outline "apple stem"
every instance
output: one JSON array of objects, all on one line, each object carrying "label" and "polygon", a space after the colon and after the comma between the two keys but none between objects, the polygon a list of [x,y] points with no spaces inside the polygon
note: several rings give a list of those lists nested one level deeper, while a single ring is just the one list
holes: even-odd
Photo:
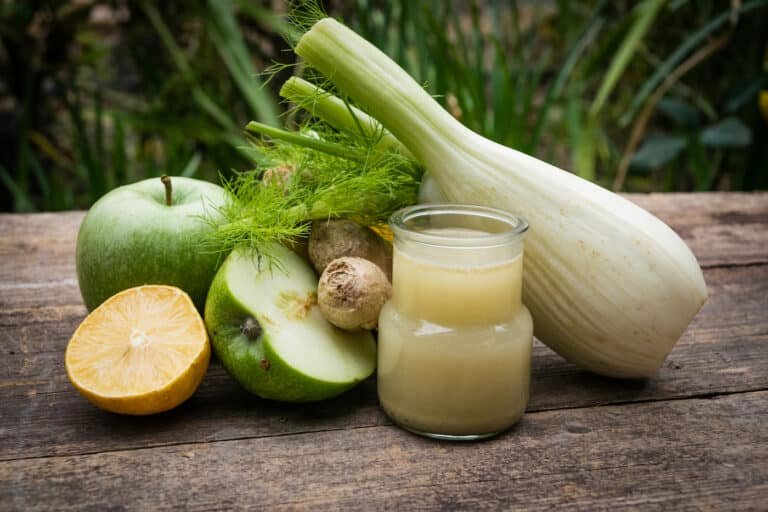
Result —
[{"label": "apple stem", "polygon": [[172,188],[171,177],[167,175],[162,175],[161,180],[165,187],[165,202],[167,206],[172,206]]}]

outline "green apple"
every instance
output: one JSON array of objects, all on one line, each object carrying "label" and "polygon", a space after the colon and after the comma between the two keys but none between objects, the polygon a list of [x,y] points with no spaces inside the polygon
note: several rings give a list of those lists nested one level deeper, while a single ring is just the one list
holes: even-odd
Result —
[{"label": "green apple", "polygon": [[376,362],[376,345],[370,331],[349,332],[336,328],[325,319],[317,305],[316,294],[318,279],[309,263],[285,247],[275,245],[271,251],[277,263],[270,266],[246,249],[236,249],[227,258],[213,280],[205,306],[205,319],[215,352],[229,374],[247,390],[264,398],[295,402],[317,401],[336,396],[373,374]]},{"label": "green apple", "polygon": [[182,177],[164,177],[145,180],[114,189],[96,202],[86,215],[80,227],[77,240],[76,263],[79,286],[86,307],[91,311],[118,291],[145,284],[161,284],[177,286],[189,294],[200,311],[204,308],[206,294],[222,256],[204,247],[205,238],[213,228],[204,217],[214,220],[218,218],[218,207],[224,203],[226,192],[221,187],[208,182]]}]

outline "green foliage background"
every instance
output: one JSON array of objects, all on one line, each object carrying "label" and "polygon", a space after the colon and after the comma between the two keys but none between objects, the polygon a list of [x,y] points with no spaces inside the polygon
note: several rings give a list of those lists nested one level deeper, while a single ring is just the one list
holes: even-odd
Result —
[{"label": "green foliage background", "polygon": [[[709,0],[571,1],[358,0],[325,2],[328,12],[349,24],[397,60],[470,127],[495,140],[536,155],[608,187],[628,191],[748,190],[768,187],[768,0],[720,1]],[[0,209],[8,212],[85,208],[114,186],[165,173],[214,179],[251,165],[236,148],[244,142],[242,127],[252,118],[275,126],[288,122],[275,92],[290,71],[284,71],[265,87],[260,74],[274,61],[291,63],[294,58],[283,38],[285,3],[238,0],[146,1],[0,1]]]}]

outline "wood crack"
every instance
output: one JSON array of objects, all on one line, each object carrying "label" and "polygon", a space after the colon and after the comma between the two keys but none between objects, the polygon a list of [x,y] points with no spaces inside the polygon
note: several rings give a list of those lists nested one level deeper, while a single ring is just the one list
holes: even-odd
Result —
[{"label": "wood crack", "polygon": [[39,460],[89,456],[107,454],[138,452],[148,450],[167,448],[225,443],[252,440],[308,435],[313,435],[322,433],[375,428],[385,426],[391,426],[391,423],[376,423],[376,424],[309,430],[300,430],[296,431],[233,437],[209,440],[160,443],[137,447],[87,451],[46,455],[28,457],[0,458],[0,462],[34,461]]},{"label": "wood crack", "polygon": [[706,270],[713,269],[741,268],[744,267],[757,267],[765,265],[768,265],[768,259],[764,260],[749,260],[740,262],[726,263],[715,263],[705,264],[701,265],[701,268]]},{"label": "wood crack", "polygon": [[[388,428],[394,426],[389,420],[365,425],[344,426],[331,428],[303,430],[265,434],[250,435],[210,440],[160,443],[132,448],[120,448],[112,450],[97,450],[26,457],[17,457],[0,459],[0,462],[31,461],[50,459],[58,459],[72,457],[79,457],[117,453],[127,453],[166,448],[206,445],[221,443],[228,443],[241,441],[313,435],[332,432],[350,431],[379,428]],[[557,407],[526,411],[526,416],[574,410],[591,410],[599,408],[620,407],[649,404],[662,404],[666,402],[674,402],[704,400],[740,395],[757,394],[768,392],[768,388],[730,392],[722,392],[704,393],[693,396],[643,400],[601,404],[595,404],[576,407]]]},{"label": "wood crack", "polygon": [[551,411],[561,411],[607,407],[622,406],[627,406],[652,403],[659,403],[689,400],[705,400],[744,394],[765,392],[768,391],[768,387],[758,387],[760,388],[729,391],[722,391],[695,393],[688,395],[671,396],[654,398],[652,397],[633,400],[629,400],[591,404],[579,406],[557,406],[527,411],[526,414]]}]

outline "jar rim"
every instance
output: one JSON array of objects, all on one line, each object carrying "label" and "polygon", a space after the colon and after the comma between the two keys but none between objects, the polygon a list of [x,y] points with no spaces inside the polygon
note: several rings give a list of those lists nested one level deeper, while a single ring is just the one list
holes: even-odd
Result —
[{"label": "jar rim", "polygon": [[[389,224],[395,238],[437,247],[460,248],[485,248],[501,246],[517,242],[523,238],[529,227],[526,219],[501,209],[471,204],[439,203],[429,203],[410,206],[399,210],[392,214],[389,220]],[[487,232],[471,237],[431,233],[411,228],[408,224],[416,219],[424,217],[435,217],[449,215],[471,218],[487,219],[505,224],[508,228],[495,233]]]}]

